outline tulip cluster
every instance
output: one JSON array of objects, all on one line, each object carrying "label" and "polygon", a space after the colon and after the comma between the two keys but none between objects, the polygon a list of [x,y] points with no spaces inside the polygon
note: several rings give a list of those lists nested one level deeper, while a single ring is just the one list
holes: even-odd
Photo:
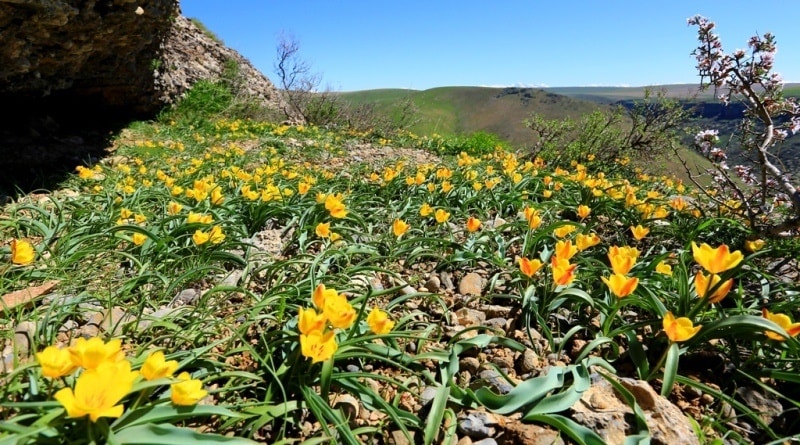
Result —
[{"label": "tulip cluster", "polygon": [[[340,294],[334,288],[326,288],[324,284],[319,284],[313,292],[312,298],[315,308],[298,308],[298,328],[300,335],[301,355],[311,359],[313,363],[325,361],[332,358],[338,347],[335,336],[336,329],[349,329],[356,321],[357,313],[344,295]],[[386,334],[394,327],[394,323],[385,312],[375,307],[367,317],[367,322],[373,332],[377,334]]]},{"label": "tulip cluster", "polygon": [[[55,392],[54,398],[64,406],[69,418],[79,418],[87,416],[94,423],[101,417],[119,418],[124,411],[123,399],[132,392],[134,383],[142,377],[147,380],[171,378],[178,367],[178,362],[173,360],[167,361],[161,351],[151,353],[138,371],[132,369],[132,365],[123,352],[121,340],[115,339],[105,342],[96,336],[90,339],[80,338],[68,348],[49,346],[35,355],[43,376],[56,379],[71,375],[79,371],[73,387],[67,386]],[[207,391],[202,389],[202,382],[191,378],[187,372],[182,372],[170,386],[172,403],[181,406],[194,405],[207,395]]]}]

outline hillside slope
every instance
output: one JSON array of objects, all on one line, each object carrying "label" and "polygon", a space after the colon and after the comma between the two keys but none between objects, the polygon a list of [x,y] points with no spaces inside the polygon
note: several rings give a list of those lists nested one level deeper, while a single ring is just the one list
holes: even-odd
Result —
[{"label": "hillside slope", "polygon": [[607,105],[586,101],[531,88],[446,87],[441,87],[422,91],[397,89],[386,89],[341,93],[342,98],[353,104],[374,103],[379,110],[389,111],[398,101],[407,99],[412,101],[420,111],[420,122],[410,129],[419,134],[466,134],[478,131],[489,131],[514,144],[524,146],[530,139],[530,132],[522,122],[532,113],[539,113],[550,119],[558,119],[566,117],[576,118]]}]

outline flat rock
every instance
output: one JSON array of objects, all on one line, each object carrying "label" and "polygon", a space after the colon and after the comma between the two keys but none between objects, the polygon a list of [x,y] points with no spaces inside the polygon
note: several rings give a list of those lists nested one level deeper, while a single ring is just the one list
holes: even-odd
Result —
[{"label": "flat rock", "polygon": [[[633,415],[632,409],[604,378],[595,375],[593,384],[570,409],[572,419],[599,434],[609,444],[623,444],[626,436],[635,433],[633,425],[629,423]],[[622,377],[619,382],[632,393],[644,413],[653,445],[699,445],[699,441],[691,425],[679,408],[655,392],[647,382]]]},{"label": "flat rock", "polygon": [[459,282],[459,294],[466,295],[479,296],[482,294],[483,284],[483,279],[478,273],[472,272],[463,276]]}]

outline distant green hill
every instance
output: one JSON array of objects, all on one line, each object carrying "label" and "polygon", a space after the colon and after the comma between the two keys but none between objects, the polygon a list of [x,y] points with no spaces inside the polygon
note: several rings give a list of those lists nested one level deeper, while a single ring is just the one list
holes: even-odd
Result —
[{"label": "distant green hill", "polygon": [[444,135],[472,133],[478,131],[485,131],[493,133],[515,145],[524,146],[532,135],[522,122],[534,112],[551,119],[569,117],[576,118],[608,105],[602,103],[583,100],[532,88],[443,87],[421,91],[400,89],[385,89],[340,93],[342,98],[354,104],[373,103],[379,110],[390,111],[396,102],[407,99],[411,100],[420,112],[420,120],[411,130],[418,134],[429,135],[436,133]]}]

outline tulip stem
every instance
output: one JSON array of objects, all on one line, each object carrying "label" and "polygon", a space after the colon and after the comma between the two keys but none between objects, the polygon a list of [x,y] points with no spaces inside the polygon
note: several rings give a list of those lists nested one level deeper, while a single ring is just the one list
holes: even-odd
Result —
[{"label": "tulip stem", "polygon": [[650,372],[645,380],[649,382],[652,379],[658,374],[666,359],[668,353],[672,344],[671,340],[669,345],[665,348],[660,357],[656,365],[651,368]]}]

